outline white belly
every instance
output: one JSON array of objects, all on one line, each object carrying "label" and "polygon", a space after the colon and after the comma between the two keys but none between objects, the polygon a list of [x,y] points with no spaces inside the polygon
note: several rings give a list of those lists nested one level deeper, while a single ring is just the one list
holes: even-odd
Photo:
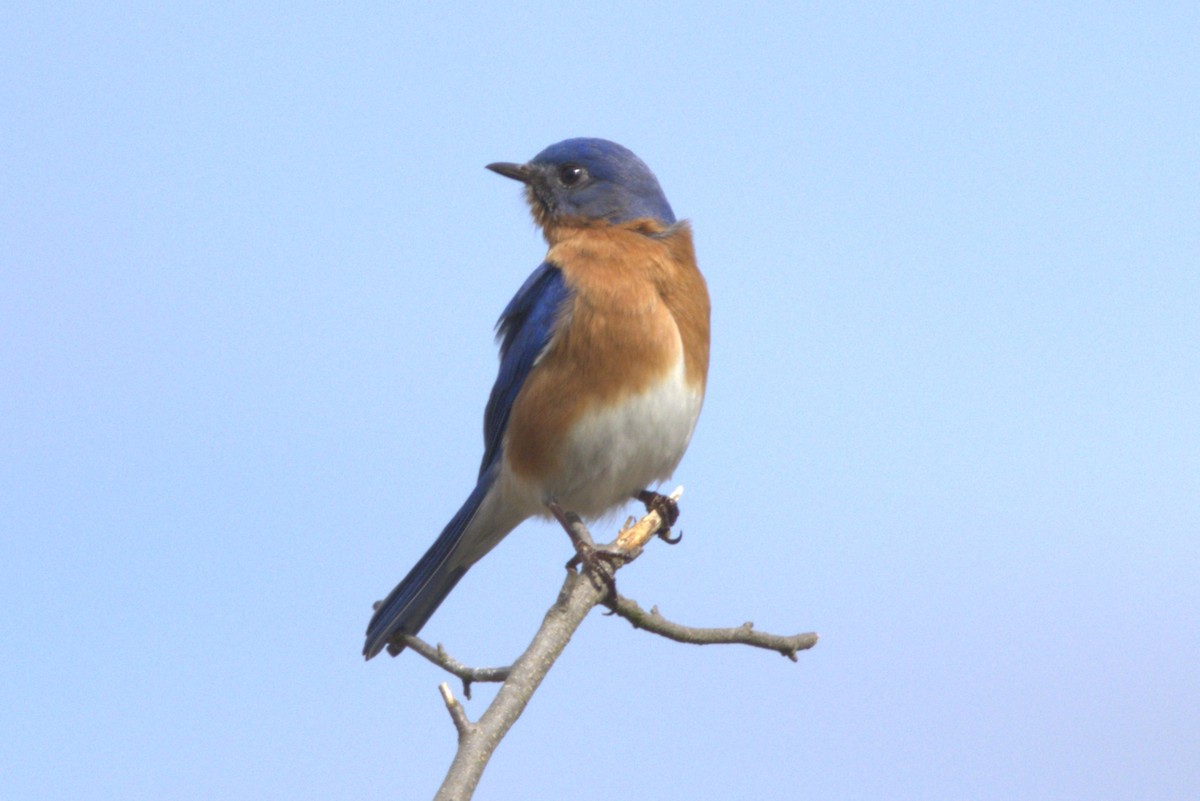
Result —
[{"label": "white belly", "polygon": [[599,516],[628,501],[633,494],[670,477],[686,450],[701,408],[702,394],[685,381],[682,354],[678,364],[663,380],[638,395],[628,397],[616,407],[588,411],[573,429],[565,444],[561,474],[542,490],[567,510],[589,517]]},{"label": "white belly", "polygon": [[697,421],[703,399],[702,392],[686,384],[682,358],[676,368],[660,382],[639,395],[628,397],[618,407],[586,413],[567,439],[561,471],[545,484],[516,477],[505,459],[501,461],[493,490],[484,498],[459,551],[455,555],[456,564],[470,565],[489,551],[522,520],[534,515],[549,516],[546,501],[555,500],[567,511],[595,519],[629,502],[637,491],[651,487],[670,476],[684,454]]}]

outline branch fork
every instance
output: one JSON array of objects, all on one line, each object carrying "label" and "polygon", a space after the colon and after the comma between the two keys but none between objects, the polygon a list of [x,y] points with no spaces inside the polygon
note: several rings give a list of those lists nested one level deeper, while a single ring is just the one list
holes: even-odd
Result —
[{"label": "branch fork", "polygon": [[403,634],[406,646],[461,680],[464,695],[468,700],[473,682],[502,682],[495,698],[477,721],[472,722],[446,682],[439,684],[439,691],[458,735],[458,752],[434,801],[466,801],[470,799],[496,746],[513,725],[589,610],[601,604],[636,627],[678,642],[694,644],[743,644],[776,652],[796,662],[798,652],[815,646],[817,634],[778,635],[759,631],[749,622],[733,628],[692,628],[666,619],[655,606],[648,612],[616,591],[615,572],[641,554],[647,542],[657,536],[671,543],[679,541],[669,535],[678,513],[677,503],[682,494],[682,486],[667,496],[643,492],[636,496],[646,504],[648,513],[636,521],[628,519],[612,543],[598,546],[581,520],[552,503],[547,506],[571,539],[577,555],[567,564],[568,574],[559,595],[527,650],[509,667],[472,668],[451,657],[441,645],[432,646],[415,636]]}]

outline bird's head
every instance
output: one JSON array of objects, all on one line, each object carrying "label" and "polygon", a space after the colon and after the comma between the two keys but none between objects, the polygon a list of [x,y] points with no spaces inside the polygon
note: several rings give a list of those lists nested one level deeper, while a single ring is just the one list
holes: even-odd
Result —
[{"label": "bird's head", "polygon": [[501,162],[487,165],[487,169],[525,184],[527,198],[536,222],[550,235],[550,229],[564,224],[597,222],[622,223],[649,217],[665,227],[675,223],[675,216],[656,178],[643,161],[625,147],[607,140],[595,138],[573,138],[551,145],[524,164]]}]

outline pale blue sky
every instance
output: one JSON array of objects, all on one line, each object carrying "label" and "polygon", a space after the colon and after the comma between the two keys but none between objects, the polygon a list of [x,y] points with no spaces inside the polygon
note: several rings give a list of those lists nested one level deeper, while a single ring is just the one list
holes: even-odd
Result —
[{"label": "pale blue sky", "polygon": [[[620,577],[623,592],[683,622],[822,633],[798,664],[744,648],[684,648],[596,614],[584,626],[486,772],[477,798],[1196,799],[1200,786],[1200,10],[1180,4],[765,4],[731,13],[725,4],[396,8],[116,5],[6,5],[0,23],[0,781],[12,799],[431,797],[452,755],[455,737],[435,689],[443,674],[411,654],[364,664],[358,654],[371,605],[407,571],[469,491],[481,451],[481,413],[496,367],[492,322],[545,251],[513,184],[482,169],[491,160],[522,160],[566,136],[605,136],[629,146],[655,170],[677,214],[691,219],[714,304],[713,362],[706,410],[676,480],[686,486],[680,547],[654,546]],[[528,523],[469,574],[424,632],[472,664],[504,663],[526,643],[560,584],[569,544],[552,526]],[[491,693],[480,687],[467,712],[477,717]]]}]

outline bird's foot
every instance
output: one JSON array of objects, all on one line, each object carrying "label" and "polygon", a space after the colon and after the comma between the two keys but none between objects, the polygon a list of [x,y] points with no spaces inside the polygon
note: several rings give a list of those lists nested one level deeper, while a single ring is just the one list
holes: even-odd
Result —
[{"label": "bird's foot", "polygon": [[606,590],[605,604],[615,602],[618,596],[615,575],[617,570],[633,558],[630,554],[618,549],[592,545],[577,550],[576,555],[566,563],[567,570],[576,570],[582,566],[585,570],[590,569],[591,575],[603,583]]},{"label": "bird's foot", "polygon": [[643,490],[635,494],[636,499],[640,501],[645,505],[648,512],[657,512],[663,522],[655,533],[660,539],[669,544],[677,544],[682,538],[682,532],[675,537],[671,537],[671,528],[677,520],[680,513],[677,502],[669,496],[647,490]]},{"label": "bird's foot", "polygon": [[615,579],[615,571],[634,557],[621,549],[596,544],[577,514],[565,512],[555,501],[549,501],[547,506],[571,539],[576,554],[565,565],[566,569],[574,571],[583,566],[592,568],[592,573],[603,581],[609,593],[609,598],[616,598],[617,594]]}]

